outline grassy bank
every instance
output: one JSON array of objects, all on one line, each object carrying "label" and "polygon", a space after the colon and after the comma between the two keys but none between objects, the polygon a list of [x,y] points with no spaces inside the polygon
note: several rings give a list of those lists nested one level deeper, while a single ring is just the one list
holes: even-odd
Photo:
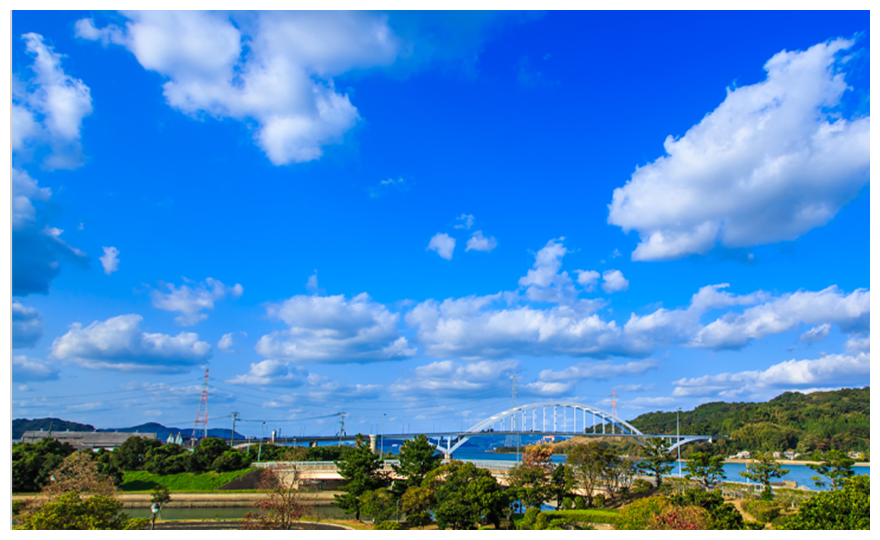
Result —
[{"label": "grassy bank", "polygon": [[244,469],[244,470],[222,473],[181,473],[170,475],[157,475],[144,471],[125,471],[123,480],[119,487],[120,491],[127,492],[152,490],[156,485],[162,484],[172,491],[203,492],[209,492],[217,489],[235,479],[256,469]]}]

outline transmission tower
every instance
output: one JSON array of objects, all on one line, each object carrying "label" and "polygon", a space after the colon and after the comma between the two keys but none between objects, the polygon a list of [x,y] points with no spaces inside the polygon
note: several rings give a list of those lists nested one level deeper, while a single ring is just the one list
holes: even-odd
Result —
[{"label": "transmission tower", "polygon": [[209,370],[206,367],[205,377],[200,398],[199,407],[196,418],[192,438],[192,446],[195,446],[196,433],[199,429],[199,425],[202,424],[205,438],[207,438],[207,419],[208,391]]}]

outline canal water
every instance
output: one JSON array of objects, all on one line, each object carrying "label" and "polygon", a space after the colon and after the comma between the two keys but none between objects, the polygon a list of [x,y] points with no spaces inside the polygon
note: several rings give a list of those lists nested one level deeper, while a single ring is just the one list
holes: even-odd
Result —
[{"label": "canal water", "polygon": [[[199,507],[191,508],[187,507],[179,508],[166,508],[161,511],[159,518],[163,520],[177,520],[181,519],[194,520],[209,520],[213,519],[224,520],[241,519],[249,512],[254,511],[254,506],[242,506],[240,507],[228,507],[206,508]],[[324,506],[314,506],[309,513],[323,519],[350,519],[340,508],[330,505]],[[151,512],[149,508],[127,508],[123,510],[131,517],[151,518]]]}]

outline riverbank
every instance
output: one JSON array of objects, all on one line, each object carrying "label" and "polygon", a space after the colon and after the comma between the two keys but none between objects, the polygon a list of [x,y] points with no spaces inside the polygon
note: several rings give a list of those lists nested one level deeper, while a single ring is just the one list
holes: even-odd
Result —
[{"label": "riverbank", "polygon": [[[816,461],[796,460],[791,460],[777,459],[776,462],[782,465],[800,465],[802,466],[817,465],[821,463]],[[749,464],[757,461],[753,459],[728,458],[723,463],[740,464]],[[870,462],[856,462],[853,467],[870,467]]]}]

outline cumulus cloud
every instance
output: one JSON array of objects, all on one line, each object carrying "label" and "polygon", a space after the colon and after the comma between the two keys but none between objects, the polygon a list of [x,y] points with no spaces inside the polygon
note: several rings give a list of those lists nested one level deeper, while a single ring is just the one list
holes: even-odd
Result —
[{"label": "cumulus cloud", "polygon": [[602,279],[603,277],[602,289],[607,293],[612,293],[627,290],[629,285],[628,280],[625,279],[621,271],[617,270],[609,270],[604,272],[603,271]]},{"label": "cumulus cloud", "polygon": [[264,386],[299,386],[304,383],[302,374],[297,373],[298,369],[285,362],[272,359],[267,359],[260,362],[250,364],[250,370],[245,374],[236,376],[226,381],[227,384]]},{"label": "cumulus cloud", "polygon": [[45,44],[41,35],[33,33],[21,35],[26,44],[26,51],[34,59],[31,69],[33,76],[27,80],[17,79],[13,80],[12,129],[12,150],[20,154],[44,151],[47,146],[49,152],[43,152],[43,166],[50,169],[70,169],[78,167],[82,163],[80,136],[83,118],[92,112],[90,89],[81,81],[66,74],[61,65],[62,55],[56,53],[52,47]]},{"label": "cumulus cloud", "polygon": [[118,257],[119,251],[116,247],[102,247],[104,254],[103,256],[99,258],[104,269],[105,274],[108,275],[118,270],[119,261]]},{"label": "cumulus cloud", "polygon": [[47,361],[21,355],[12,357],[12,380],[16,383],[25,382],[55,380],[58,379],[58,370]]},{"label": "cumulus cloud", "polygon": [[438,233],[432,237],[426,250],[434,250],[443,258],[447,260],[451,260],[455,246],[456,240],[445,233]]},{"label": "cumulus cloud", "polygon": [[227,333],[222,336],[217,345],[218,349],[225,353],[228,352],[234,352],[230,349],[234,346],[233,333]]},{"label": "cumulus cloud", "polygon": [[481,231],[475,231],[467,242],[466,251],[472,250],[490,252],[497,246],[497,242],[494,237],[484,237]]},{"label": "cumulus cloud", "polygon": [[582,286],[586,292],[591,292],[595,287],[598,282],[600,275],[597,271],[590,271],[576,270],[578,284]]},{"label": "cumulus cloud", "polygon": [[44,334],[44,326],[42,321],[42,317],[37,308],[27,307],[16,301],[12,302],[12,334],[13,348],[17,348],[34,347]]},{"label": "cumulus cloud", "polygon": [[89,262],[88,256],[77,248],[70,246],[60,238],[62,230],[49,226],[49,222],[55,208],[51,203],[51,189],[39,187],[38,183],[25,171],[13,167],[12,177],[12,294],[16,296],[25,296],[29,294],[47,294],[51,282],[59,274],[62,262],[68,262],[87,267]]},{"label": "cumulus cloud", "polygon": [[826,323],[816,327],[814,327],[804,333],[799,337],[799,341],[807,343],[814,343],[825,339],[830,334],[831,325]]},{"label": "cumulus cloud", "polygon": [[243,293],[243,287],[239,284],[230,287],[217,280],[209,277],[203,282],[197,284],[186,279],[195,286],[182,285],[179,288],[172,284],[165,284],[169,291],[165,293],[158,290],[151,291],[152,302],[154,307],[168,311],[176,311],[182,314],[174,319],[180,326],[192,326],[209,317],[201,310],[210,310],[214,308],[214,302],[224,299],[228,295],[234,299],[240,297]]},{"label": "cumulus cloud", "polygon": [[325,146],[339,140],[361,117],[347,95],[336,90],[333,79],[349,71],[393,64],[401,44],[387,23],[387,16],[368,12],[279,11],[241,14],[181,11],[142,11],[123,14],[129,19],[124,28],[110,27],[98,28],[90,18],[79,21],[75,28],[77,37],[122,45],[132,53],[144,68],[158,73],[168,80],[163,85],[164,98],[171,107],[191,115],[207,114],[217,118],[232,118],[255,126],[254,140],[274,165],[318,160]]},{"label": "cumulus cloud", "polygon": [[834,384],[851,385],[863,385],[869,383],[870,367],[870,354],[862,352],[854,355],[828,355],[812,360],[791,360],[776,364],[763,371],[747,371],[681,379],[672,383],[676,386],[672,396],[681,397],[710,396],[716,395],[723,398],[734,398],[741,395],[752,396],[761,396],[768,392],[776,392],[780,389],[801,386],[808,387],[820,384],[825,386]]},{"label": "cumulus cloud", "polygon": [[870,336],[866,336],[864,337],[853,337],[847,340],[845,344],[845,348],[848,353],[853,354],[862,352],[866,353],[870,353]]},{"label": "cumulus cloud", "polygon": [[420,396],[427,395],[449,397],[463,397],[473,395],[473,393],[507,389],[509,376],[517,369],[519,364],[516,360],[485,361],[466,363],[461,363],[445,360],[417,367],[414,371],[412,378],[399,380],[388,388],[392,393],[410,396]]},{"label": "cumulus cloud", "polygon": [[615,189],[607,222],[622,227],[624,231],[638,230],[641,241],[632,255],[633,260],[668,260],[709,251],[716,243],[735,248],[792,240],[830,221],[844,205],[854,198],[869,179],[869,117],[845,119],[836,108],[847,88],[843,71],[847,61],[841,52],[852,47],[853,41],[839,39],[814,46],[805,51],[779,52],[765,64],[767,79],[757,84],[729,89],[725,101],[678,140],[669,135],[664,144],[666,155],[637,170],[624,187]]},{"label": "cumulus cloud", "polygon": [[87,368],[126,371],[147,371],[161,373],[188,372],[193,366],[203,363],[211,356],[210,344],[199,340],[196,333],[182,332],[175,336],[158,333],[148,333],[141,330],[139,325],[143,318],[135,313],[115,317],[102,321],[96,321],[84,328],[80,323],[73,323],[66,334],[54,340],[52,346],[52,355],[59,359],[70,359]]},{"label": "cumulus cloud", "polygon": [[721,349],[738,349],[744,347],[752,340],[794,329],[800,324],[838,324],[844,333],[866,332],[869,328],[870,316],[870,292],[862,288],[846,295],[836,285],[817,292],[803,291],[787,294],[768,302],[747,309],[741,314],[731,313],[708,324],[697,333],[690,342],[688,346]]},{"label": "cumulus cloud", "polygon": [[469,230],[473,225],[475,221],[475,217],[470,214],[463,214],[456,218],[457,223],[453,226],[457,229],[464,229]]},{"label": "cumulus cloud", "polygon": [[295,296],[281,303],[267,305],[267,314],[286,323],[291,328],[262,336],[256,346],[257,352],[265,357],[283,359],[303,363],[332,363],[365,362],[404,359],[415,355],[416,351],[410,347],[405,337],[401,336],[397,326],[400,316],[391,312],[383,305],[372,301],[365,292],[347,301],[343,295],[333,296]]},{"label": "cumulus cloud", "polygon": [[532,269],[528,270],[526,275],[519,279],[519,286],[526,288],[525,294],[529,300],[559,303],[570,303],[578,294],[567,271],[560,271],[562,266],[562,259],[568,251],[562,243],[564,236],[557,239],[551,239],[542,249],[537,252]]}]

